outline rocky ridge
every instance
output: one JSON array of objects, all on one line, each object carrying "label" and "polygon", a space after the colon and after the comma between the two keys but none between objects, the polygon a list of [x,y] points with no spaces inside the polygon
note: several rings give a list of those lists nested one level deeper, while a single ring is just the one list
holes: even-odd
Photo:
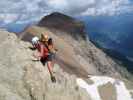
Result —
[{"label": "rocky ridge", "polygon": [[47,67],[42,65],[40,62],[36,61],[34,57],[32,56],[35,51],[30,50],[31,44],[28,42],[21,41],[14,33],[10,33],[5,31],[0,31],[1,35],[0,36],[0,43],[1,41],[0,48],[0,80],[0,100],[54,100],[87,100],[133,100],[133,83],[123,78],[120,79],[118,78],[109,77],[104,75],[89,75],[89,78],[85,77],[83,77],[81,73],[77,70],[74,70],[78,73],[74,73],[73,69],[72,68],[73,73],[67,72],[63,66],[65,66],[69,68],[71,66],[66,66],[66,64],[62,66],[63,65],[59,66],[57,61],[54,67],[54,73],[57,78],[57,82],[53,83],[51,82]]},{"label": "rocky ridge", "polygon": [[0,36],[0,43],[1,41],[0,48],[0,75],[0,100],[54,100],[69,100],[67,99],[74,100],[89,100],[89,97],[87,93],[83,89],[79,88],[76,84],[76,76],[72,75],[72,76],[62,71],[60,67],[56,64],[54,68],[55,74],[57,78],[57,83],[52,83],[46,66],[44,67],[40,62],[32,61],[36,58],[33,58],[33,52],[28,48],[32,45],[31,44],[27,42],[20,41],[15,34],[4,31],[0,31],[1,35]]}]

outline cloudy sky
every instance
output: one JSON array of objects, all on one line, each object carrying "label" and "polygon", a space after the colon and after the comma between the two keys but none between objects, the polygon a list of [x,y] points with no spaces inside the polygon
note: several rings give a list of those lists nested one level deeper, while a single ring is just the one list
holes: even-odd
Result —
[{"label": "cloudy sky", "polygon": [[129,13],[133,11],[133,1],[131,0],[9,0],[1,0],[0,3],[0,24],[1,26],[6,24],[14,22],[18,23],[22,23],[31,22],[39,19],[43,16],[56,11],[60,12],[73,16],[86,16],[91,15],[95,16],[104,15],[110,16],[123,13]]}]

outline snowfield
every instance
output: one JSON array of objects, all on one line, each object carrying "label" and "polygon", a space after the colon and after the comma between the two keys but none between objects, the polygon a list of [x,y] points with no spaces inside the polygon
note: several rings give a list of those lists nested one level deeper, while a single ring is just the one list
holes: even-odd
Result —
[{"label": "snowfield", "polygon": [[98,88],[100,86],[105,85],[110,82],[116,89],[117,100],[133,100],[132,96],[131,96],[130,92],[126,87],[124,82],[120,80],[111,78],[112,77],[102,76],[90,76],[92,77],[88,76],[91,78],[88,78],[94,82],[94,83],[90,85],[88,84],[87,83],[87,82],[80,78],[77,78],[77,83],[79,87],[86,89],[86,90],[91,97],[92,100],[102,100],[99,93]]}]

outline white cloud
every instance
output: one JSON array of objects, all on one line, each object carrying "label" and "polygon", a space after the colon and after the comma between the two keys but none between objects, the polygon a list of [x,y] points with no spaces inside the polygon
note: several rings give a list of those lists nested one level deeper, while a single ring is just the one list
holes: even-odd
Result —
[{"label": "white cloud", "polygon": [[102,0],[99,2],[95,3],[95,5],[90,8],[88,6],[88,10],[87,8],[86,12],[83,12],[82,15],[114,15],[123,13],[132,12],[133,11],[132,7],[133,9],[132,3],[131,5],[132,2],[128,0]]},{"label": "white cloud", "polygon": [[13,22],[18,21],[16,20],[20,17],[19,16],[18,14],[10,14],[6,13],[8,14],[0,14],[0,22],[7,24]]},{"label": "white cloud", "polygon": [[43,16],[52,12],[58,11],[72,16],[89,15],[112,15],[129,12],[132,12],[133,10],[132,2],[128,0],[70,0],[32,0],[12,0],[1,0],[0,5],[0,22],[10,23],[15,22],[17,21],[15,20],[23,21],[21,22],[32,19],[32,20],[36,19],[35,20]]},{"label": "white cloud", "polygon": [[64,8],[68,7],[68,2],[65,1],[67,0],[48,0],[47,4],[48,4],[50,8],[53,8],[58,10],[62,10],[62,8]]}]

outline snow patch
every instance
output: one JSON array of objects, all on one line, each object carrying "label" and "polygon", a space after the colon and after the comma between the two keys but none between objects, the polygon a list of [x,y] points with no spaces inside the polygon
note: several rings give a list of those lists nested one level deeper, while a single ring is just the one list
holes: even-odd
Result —
[{"label": "snow patch", "polygon": [[83,80],[79,78],[77,80],[77,84],[81,87],[85,89],[86,89],[86,90],[91,97],[92,100],[101,100],[100,96],[97,90],[97,87],[94,85],[89,85]]},{"label": "snow patch", "polygon": [[90,96],[91,96],[92,100],[101,100],[100,95],[98,91],[98,87],[106,84],[110,82],[111,83],[115,86],[117,95],[117,100],[133,100],[130,94],[129,89],[128,91],[123,81],[116,79],[110,78],[112,77],[100,76],[92,76],[90,77],[89,75],[90,79],[95,83],[90,85],[82,79],[81,78],[77,78],[77,82],[78,86],[80,86],[82,88],[86,89],[86,90]]},{"label": "snow patch", "polygon": [[118,84],[115,85],[115,86],[117,90],[116,89],[117,93],[117,100],[133,100],[130,94],[129,90],[127,90],[125,85],[124,82],[121,81],[118,86]]}]

